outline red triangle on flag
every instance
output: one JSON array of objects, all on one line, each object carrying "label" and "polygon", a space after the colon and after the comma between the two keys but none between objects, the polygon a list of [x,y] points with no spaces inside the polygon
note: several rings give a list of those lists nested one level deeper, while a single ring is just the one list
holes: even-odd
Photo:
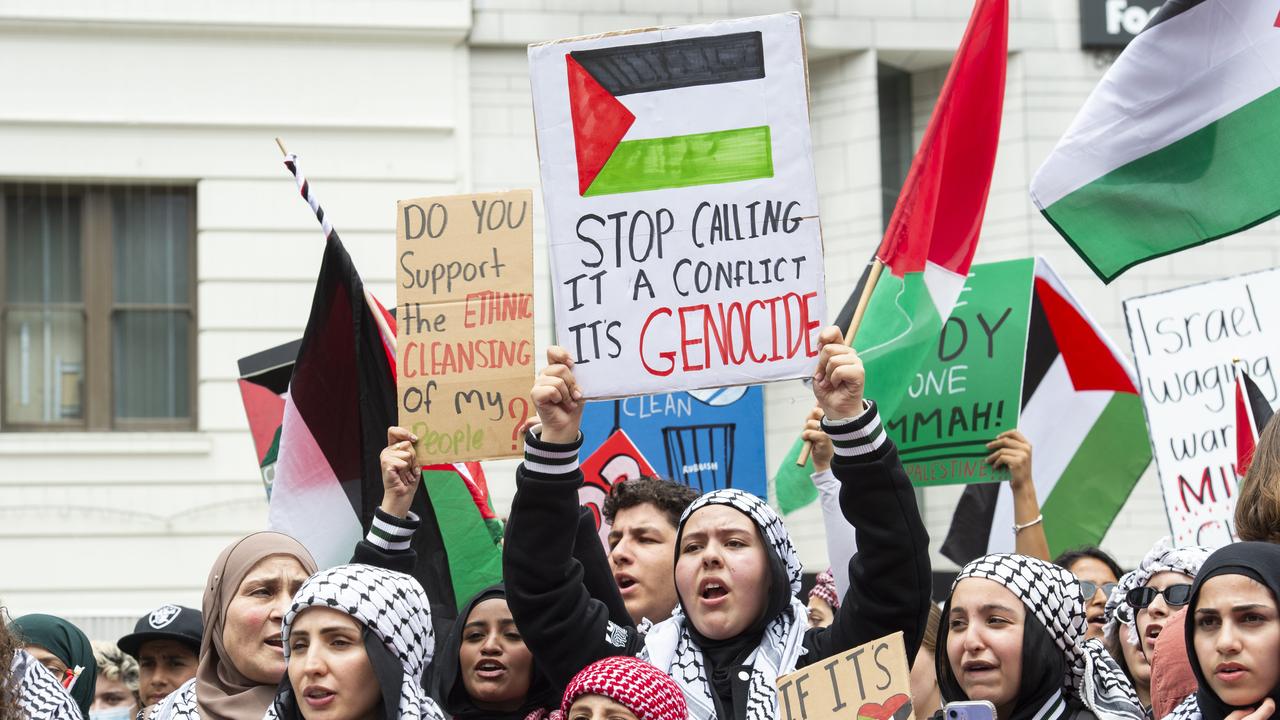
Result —
[{"label": "red triangle on flag", "polygon": [[1070,301],[1060,295],[1049,282],[1038,276],[1035,280],[1035,291],[1040,301],[1076,392],[1092,390],[1107,390],[1136,395],[1138,391],[1126,370],[1087,319],[1080,314]]},{"label": "red triangle on flag", "polygon": [[566,55],[569,97],[578,171],[580,195],[584,195],[635,120],[635,116],[597,81],[571,55]]}]

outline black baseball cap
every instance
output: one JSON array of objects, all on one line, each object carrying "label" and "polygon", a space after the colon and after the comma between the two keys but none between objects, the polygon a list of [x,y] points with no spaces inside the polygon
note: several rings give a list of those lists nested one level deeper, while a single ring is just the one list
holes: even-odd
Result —
[{"label": "black baseball cap", "polygon": [[175,640],[188,646],[198,656],[202,637],[203,627],[202,613],[198,610],[174,604],[165,604],[139,619],[135,625],[134,632],[121,638],[116,644],[120,649],[136,659],[142,644],[154,640]]}]

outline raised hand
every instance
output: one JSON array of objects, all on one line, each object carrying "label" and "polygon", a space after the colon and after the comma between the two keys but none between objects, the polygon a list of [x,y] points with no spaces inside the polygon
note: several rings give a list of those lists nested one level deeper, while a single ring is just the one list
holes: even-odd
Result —
[{"label": "raised hand", "polygon": [[864,410],[863,397],[865,386],[865,369],[853,348],[845,343],[842,332],[837,326],[830,326],[823,330],[819,337],[820,349],[817,368],[813,376],[813,391],[819,405],[827,416],[835,420],[859,416]]},{"label": "raised hand", "polygon": [[414,445],[419,438],[404,427],[392,426],[387,429],[387,447],[380,453],[380,462],[384,493],[381,509],[385,512],[403,518],[407,516],[421,477],[421,470],[416,458]]},{"label": "raised hand", "polygon": [[802,433],[802,439],[811,444],[811,457],[815,472],[821,472],[829,469],[834,453],[834,447],[829,436],[821,427],[821,421],[824,410],[820,407],[815,407],[806,419],[805,428]]},{"label": "raised hand", "polygon": [[561,346],[550,346],[547,351],[548,364],[538,376],[531,392],[532,402],[542,425],[541,440],[554,443],[574,443],[578,436],[585,402],[572,372],[574,363],[569,352]]}]

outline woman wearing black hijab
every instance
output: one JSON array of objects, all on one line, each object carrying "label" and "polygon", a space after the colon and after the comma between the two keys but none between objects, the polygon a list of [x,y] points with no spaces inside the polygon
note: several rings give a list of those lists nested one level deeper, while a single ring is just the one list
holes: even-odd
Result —
[{"label": "woman wearing black hijab", "polygon": [[449,634],[440,645],[431,669],[428,690],[448,715],[457,720],[523,720],[529,717],[541,717],[558,705],[560,693],[537,667],[516,626],[507,605],[505,588],[498,583],[478,593],[462,608]]},{"label": "woman wearing black hijab", "polygon": [[1280,545],[1259,542],[1243,542],[1227,545],[1213,553],[1202,566],[1193,586],[1184,628],[1189,659],[1198,684],[1198,690],[1168,716],[1174,720],[1223,720],[1235,713],[1242,717],[1252,714],[1260,718],[1272,715],[1280,701],[1280,618],[1276,602],[1280,595]]}]

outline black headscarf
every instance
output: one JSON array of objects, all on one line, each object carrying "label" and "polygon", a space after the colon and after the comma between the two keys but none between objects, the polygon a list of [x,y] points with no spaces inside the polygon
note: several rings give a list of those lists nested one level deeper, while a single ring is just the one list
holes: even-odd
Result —
[{"label": "black headscarf", "polygon": [[480,719],[491,720],[521,720],[535,710],[558,708],[561,695],[535,662],[531,661],[531,682],[525,701],[517,710],[505,713],[479,709],[466,691],[460,665],[460,651],[466,625],[471,614],[478,605],[486,600],[506,598],[505,586],[499,583],[480,591],[461,609],[449,633],[438,646],[433,664],[424,680],[425,688],[447,714],[456,720]]},{"label": "black headscarf", "polygon": [[[999,720],[1024,720],[1035,716],[1050,697],[1062,689],[1062,679],[1066,673],[1065,659],[1047,629],[1029,610],[1025,618],[1021,656],[1022,672],[1019,690],[1012,715]],[[969,700],[952,671],[946,647],[949,623],[950,601],[948,598],[939,626],[935,656],[936,673],[943,702],[965,701]]]},{"label": "black headscarf", "polygon": [[44,614],[28,614],[13,620],[9,629],[26,645],[36,645],[44,648],[57,657],[70,669],[77,667],[84,668],[69,693],[79,707],[84,718],[88,718],[95,691],[97,668],[97,662],[88,638],[78,627],[63,618]]},{"label": "black headscarf", "polygon": [[[1238,708],[1226,704],[1212,689],[1202,671],[1194,645],[1195,613],[1200,592],[1206,581],[1219,575],[1241,575],[1252,579],[1268,588],[1274,600],[1280,601],[1280,545],[1261,542],[1237,542],[1223,547],[1213,553],[1201,567],[1194,583],[1184,626],[1185,639],[1189,660],[1198,684],[1196,697],[1200,712],[1205,720],[1221,720]],[[1269,695],[1280,708],[1280,685],[1270,690]]]}]

